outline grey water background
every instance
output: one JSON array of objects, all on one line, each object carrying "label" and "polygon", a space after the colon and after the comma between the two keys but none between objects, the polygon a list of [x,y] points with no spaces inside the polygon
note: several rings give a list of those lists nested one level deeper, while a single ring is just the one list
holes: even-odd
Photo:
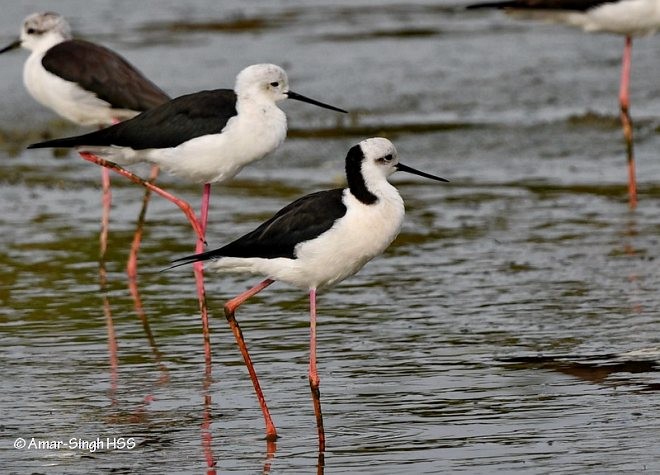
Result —
[{"label": "grey water background", "polygon": [[[267,61],[286,67],[294,91],[352,110],[348,118],[293,101],[282,104],[289,117],[290,136],[281,148],[227,184],[214,187],[207,243],[214,248],[245,232],[303,193],[342,185],[345,151],[363,138],[382,135],[393,139],[405,164],[450,178],[448,186],[398,174],[391,176],[408,205],[404,230],[389,250],[343,284],[319,293],[319,367],[327,440],[325,473],[401,474],[462,473],[660,473],[659,285],[660,219],[660,37],[635,40],[631,94],[641,203],[633,213],[627,207],[625,158],[616,105],[622,38],[587,34],[559,26],[516,21],[496,12],[464,12],[465,1],[372,2],[368,1],[57,1],[2,2],[1,44],[12,42],[24,16],[39,9],[57,10],[70,20],[77,35],[106,45],[122,53],[171,95],[233,85],[235,75],[246,65]],[[162,199],[153,198],[141,254],[139,287],[152,339],[134,310],[123,270],[143,191],[114,177],[107,300],[118,345],[118,368],[110,367],[107,324],[98,282],[99,170],[71,154],[24,150],[33,140],[81,132],[32,101],[22,86],[21,74],[27,51],[0,55],[0,414],[0,467],[4,473],[200,473],[209,470],[207,456],[215,461],[217,473],[317,473],[317,442],[307,376],[308,303],[305,293],[280,283],[269,288],[237,312],[280,435],[274,454],[264,441],[263,422],[247,373],[222,313],[222,303],[259,280],[253,276],[207,276],[214,362],[206,377],[193,276],[185,267],[160,274],[172,259],[192,252],[194,237],[180,211]],[[134,449],[15,449],[17,437],[49,441],[133,439]],[[163,175],[161,184],[198,206],[200,189]]]}]

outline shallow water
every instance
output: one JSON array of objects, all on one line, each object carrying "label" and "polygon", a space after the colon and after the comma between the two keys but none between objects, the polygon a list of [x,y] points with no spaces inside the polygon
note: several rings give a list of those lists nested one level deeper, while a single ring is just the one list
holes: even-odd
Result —
[{"label": "shallow water", "polygon": [[[366,136],[385,135],[395,142],[405,164],[450,178],[447,185],[399,175],[392,176],[407,204],[407,218],[400,236],[387,252],[354,277],[319,295],[319,366],[327,440],[324,473],[608,473],[660,471],[659,329],[660,175],[660,84],[657,80],[658,38],[639,39],[634,46],[632,93],[640,198],[639,208],[631,213],[626,204],[624,148],[618,123],[616,97],[622,39],[549,25],[517,22],[493,12],[463,12],[461,2],[315,2],[143,2],[114,1],[111,5],[70,0],[57,3],[79,34],[120,51],[172,95],[233,84],[233,78],[244,65],[267,60],[285,66],[295,91],[352,110],[349,118],[301,104],[284,104],[291,128],[288,141],[267,159],[245,170],[234,182],[214,188],[208,242],[213,248],[241,234],[296,197],[341,183],[345,150]],[[318,469],[317,442],[307,380],[308,307],[305,293],[281,284],[273,285],[237,312],[280,436],[275,448],[264,441],[263,422],[247,373],[222,314],[222,303],[258,280],[239,276],[209,276],[207,284],[211,313],[213,365],[207,376],[192,274],[185,268],[159,273],[171,259],[191,253],[193,235],[177,209],[157,198],[152,204],[141,256],[139,289],[147,320],[139,319],[125,281],[124,266],[142,192],[117,177],[111,225],[108,292],[98,291],[99,170],[68,154],[23,150],[32,140],[78,132],[33,101],[22,88],[20,72],[26,51],[0,56],[0,277],[0,409],[0,465],[5,473],[183,473],[207,471],[213,462],[218,473],[315,473]],[[0,40],[10,43],[26,13],[51,6],[43,2],[11,2],[0,19]],[[46,441],[115,441],[114,448],[14,449],[17,437]],[[160,183],[194,203],[199,200],[199,189],[165,176]],[[115,331],[119,359],[113,369],[108,346],[108,328]],[[113,318],[109,327],[103,308],[104,298]],[[121,450],[122,437],[136,446]]]}]

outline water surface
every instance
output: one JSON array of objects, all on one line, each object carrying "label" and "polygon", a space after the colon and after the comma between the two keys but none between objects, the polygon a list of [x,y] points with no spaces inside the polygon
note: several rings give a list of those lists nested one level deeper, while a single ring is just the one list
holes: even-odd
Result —
[{"label": "water surface", "polygon": [[[392,178],[407,203],[407,216],[401,235],[386,253],[343,284],[319,294],[319,367],[328,446],[324,473],[610,473],[660,471],[658,398],[660,202],[660,84],[657,80],[658,38],[636,40],[633,61],[632,102],[641,203],[634,213],[627,208],[624,150],[616,112],[621,38],[586,34],[566,28],[513,21],[498,13],[462,11],[463,2],[246,2],[86,2],[66,0],[57,5],[79,35],[118,50],[172,95],[232,85],[236,73],[250,63],[269,61],[286,67],[293,90],[352,110],[349,118],[298,103],[282,104],[289,117],[290,137],[275,153],[214,190],[208,241],[213,248],[249,230],[297,196],[342,184],[345,151],[364,137],[383,135],[394,140],[404,163],[451,179],[447,186],[395,174]],[[164,200],[153,200],[141,256],[139,285],[146,321],[138,318],[123,272],[142,192],[117,177],[112,215],[107,293],[98,292],[99,170],[70,154],[23,150],[33,140],[79,132],[35,103],[20,84],[25,51],[0,57],[0,277],[0,406],[2,410],[0,464],[6,473],[200,473],[214,462],[218,473],[316,473],[318,460],[316,435],[307,379],[308,306],[304,292],[276,283],[237,313],[280,435],[274,454],[263,438],[263,421],[246,372],[222,313],[223,302],[258,281],[248,276],[209,276],[207,286],[211,314],[213,361],[210,376],[206,374],[193,277],[187,268],[160,273],[172,259],[192,252],[193,236],[180,212]],[[132,450],[18,450],[12,447],[16,438],[47,440],[133,438]],[[11,2],[0,19],[0,40],[10,43],[26,13],[53,6],[43,2]],[[164,176],[161,184],[197,205],[201,190]],[[113,368],[108,345],[108,329],[115,332],[119,358]]]}]

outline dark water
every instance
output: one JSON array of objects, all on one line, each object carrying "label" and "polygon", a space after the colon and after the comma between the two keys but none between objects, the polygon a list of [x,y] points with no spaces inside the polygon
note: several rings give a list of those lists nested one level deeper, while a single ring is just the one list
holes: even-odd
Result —
[{"label": "dark water", "polygon": [[[626,204],[624,148],[618,123],[616,98],[622,39],[547,25],[517,22],[496,13],[461,11],[462,2],[138,2],[85,2],[59,1],[56,8],[71,20],[78,34],[119,50],[172,95],[208,88],[231,87],[236,73],[250,63],[269,61],[285,66],[295,91],[351,109],[348,119],[301,104],[284,104],[291,128],[289,140],[269,158],[245,170],[234,182],[214,189],[208,242],[214,247],[241,234],[297,196],[341,183],[345,150],[363,138],[382,134],[394,140],[405,163],[451,179],[449,186],[394,175],[408,209],[403,231],[392,247],[353,278],[319,295],[319,366],[327,439],[325,473],[660,473],[660,370],[660,297],[660,91],[657,37],[635,41],[632,88],[640,194],[639,208],[631,213]],[[23,150],[32,140],[78,132],[35,103],[20,84],[25,51],[0,56],[0,264],[2,311],[0,315],[0,465],[5,473],[201,473],[214,460],[218,473],[316,473],[316,435],[307,379],[308,308],[305,294],[280,283],[270,287],[238,313],[280,436],[274,454],[263,439],[263,421],[248,377],[222,313],[222,303],[258,280],[239,276],[209,276],[208,283],[214,365],[206,377],[193,277],[186,268],[160,273],[171,259],[191,252],[193,235],[177,209],[159,199],[153,201],[141,256],[140,289],[148,326],[136,314],[123,271],[142,192],[117,177],[111,226],[108,293],[98,291],[99,170],[71,155]],[[7,2],[0,18],[0,39],[9,44],[26,13],[54,6],[45,2]],[[113,448],[14,449],[17,437],[46,441],[115,441]],[[200,190],[164,176],[163,185],[197,204]],[[116,333],[119,360],[114,370],[109,356],[108,327]],[[104,295],[113,319],[110,328],[103,309]]]}]

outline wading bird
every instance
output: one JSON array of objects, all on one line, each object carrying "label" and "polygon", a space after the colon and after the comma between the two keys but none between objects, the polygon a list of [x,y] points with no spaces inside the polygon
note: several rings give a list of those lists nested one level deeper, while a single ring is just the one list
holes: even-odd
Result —
[{"label": "wading bird", "polygon": [[630,104],[629,91],[632,37],[653,34],[660,28],[660,0],[506,0],[504,1],[493,1],[469,5],[467,9],[498,8],[523,18],[539,19],[578,27],[588,32],[607,32],[625,36],[625,43],[623,55],[619,96],[620,112],[627,152],[628,170],[629,203],[632,209],[637,205],[637,190],[633,143],[633,131],[632,122],[629,112]]},{"label": "wading bird", "polygon": [[[23,82],[30,95],[38,102],[52,110],[62,117],[78,125],[104,127],[135,116],[140,113],[168,101],[170,97],[121,56],[106,47],[80,39],[73,39],[70,26],[62,16],[55,12],[33,13],[23,21],[19,39],[1,49],[0,54],[22,46],[32,52],[24,64]],[[109,216],[111,201],[109,169],[102,168],[103,208],[100,242],[101,263],[105,260]],[[143,221],[151,191],[147,189],[127,269],[130,278],[135,279],[137,274],[137,252],[139,247]],[[150,180],[155,180],[158,174],[158,167],[153,167]]]},{"label": "wading bird", "polygon": [[[280,100],[293,99],[340,112],[346,111],[303,96],[290,90],[287,74],[281,67],[271,64],[256,64],[243,69],[237,76],[234,90],[224,89],[197,92],[179,97],[130,119],[107,128],[80,136],[51,140],[31,145],[27,148],[58,147],[75,147],[85,159],[112,169],[133,180],[146,186],[174,203],[183,210],[198,236],[196,252],[203,252],[211,184],[231,179],[246,165],[262,158],[277,148],[285,140],[287,129],[286,114],[276,105]],[[200,221],[188,203],[139,178],[114,164],[127,165],[145,161],[159,166],[166,172],[204,185]],[[204,294],[202,266],[198,265],[196,275],[197,286],[203,320],[207,321]],[[204,336],[208,343],[208,331]]]},{"label": "wading bird", "polygon": [[316,418],[320,453],[325,450],[325,437],[321,409],[316,354],[316,293],[318,289],[333,285],[358,272],[368,261],[384,252],[399,232],[404,216],[404,203],[396,188],[386,179],[397,170],[440,181],[445,179],[419,171],[400,163],[397,151],[389,140],[382,138],[370,138],[349,149],[346,159],[347,188],[322,191],[307,195],[289,204],[253,231],[218,249],[176,260],[175,266],[206,261],[208,270],[223,272],[240,272],[266,276],[266,280],[227,302],[223,308],[246,364],[265,419],[267,439],[273,441],[277,435],[241,331],[235,318],[235,311],[242,303],[278,279],[309,291],[310,311],[310,331],[309,380]]}]

